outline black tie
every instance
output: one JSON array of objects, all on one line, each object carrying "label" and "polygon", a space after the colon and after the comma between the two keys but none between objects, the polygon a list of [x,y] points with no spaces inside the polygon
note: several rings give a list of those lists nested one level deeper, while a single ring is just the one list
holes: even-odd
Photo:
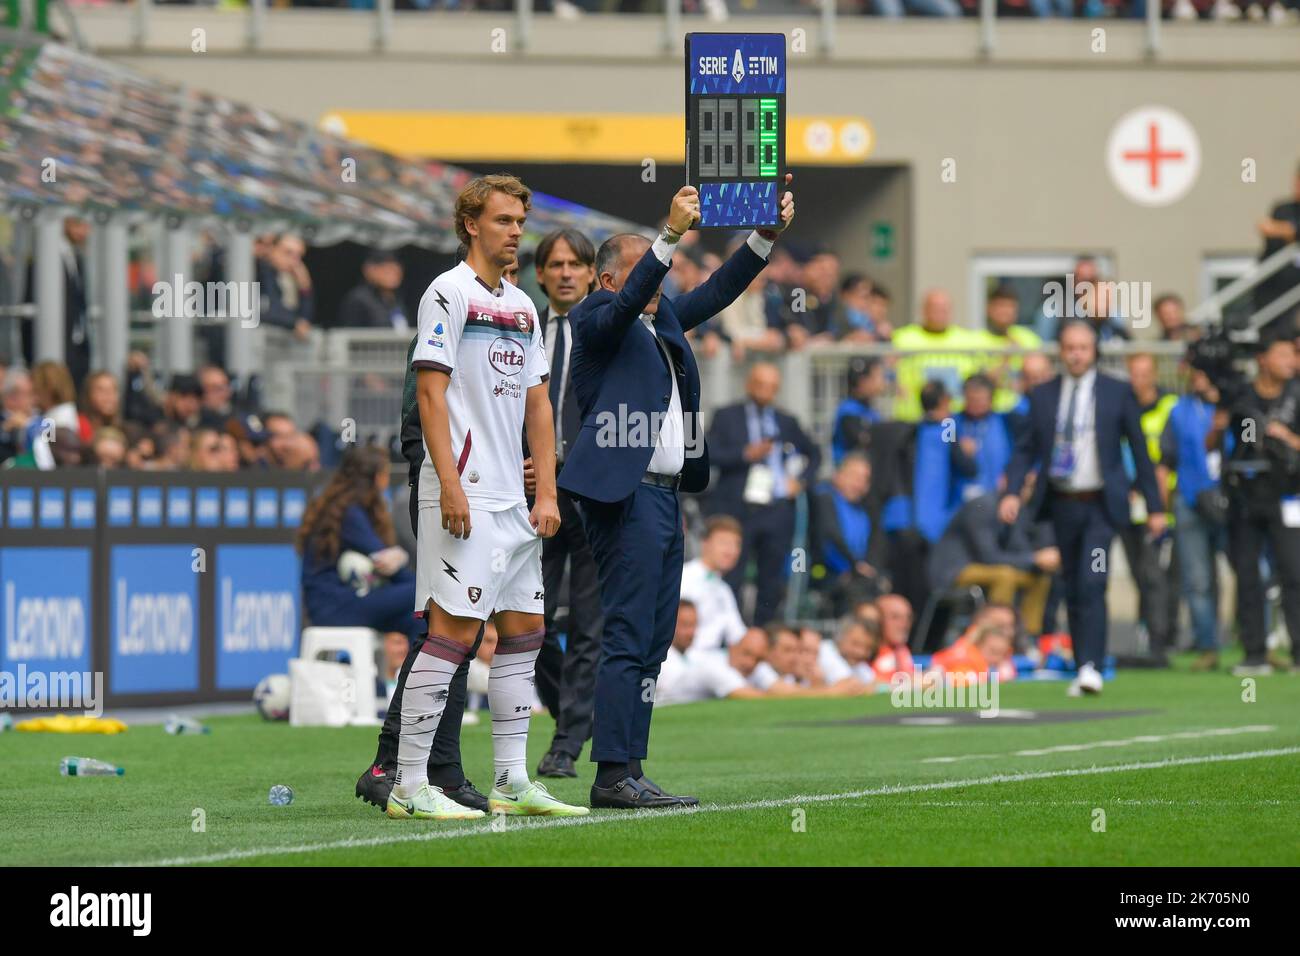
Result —
[{"label": "black tie", "polygon": [[557,430],[560,424],[562,375],[565,361],[566,341],[566,323],[563,317],[554,315],[553,319],[557,324],[553,352],[551,359],[551,371],[549,383],[549,396],[556,419]]},{"label": "black tie", "polygon": [[1068,403],[1063,433],[1063,438],[1066,443],[1073,443],[1075,432],[1076,400],[1081,386],[1081,380],[1075,380],[1072,384],[1071,396]]}]

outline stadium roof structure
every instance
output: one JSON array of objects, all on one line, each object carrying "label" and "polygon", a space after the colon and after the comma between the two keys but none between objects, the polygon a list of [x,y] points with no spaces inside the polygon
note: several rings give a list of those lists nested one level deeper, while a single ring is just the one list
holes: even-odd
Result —
[{"label": "stadium roof structure", "polygon": [[[52,41],[0,29],[0,198],[9,208],[30,216],[45,206],[75,210],[101,219],[111,215],[196,221],[201,225],[225,224],[248,230],[295,230],[316,246],[348,240],[389,248],[412,243],[451,253],[458,245],[451,220],[456,195],[474,173],[448,164],[410,161],[272,114],[265,109],[160,80]],[[647,232],[646,227],[536,192],[526,229],[532,239],[560,226],[579,228],[597,243],[617,232]]]}]

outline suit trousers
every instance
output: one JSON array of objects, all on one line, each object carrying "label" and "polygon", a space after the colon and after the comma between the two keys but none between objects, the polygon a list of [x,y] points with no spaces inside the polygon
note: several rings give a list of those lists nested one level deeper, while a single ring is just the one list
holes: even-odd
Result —
[{"label": "suit trousers", "polygon": [[1116,533],[1100,496],[1087,500],[1058,496],[1049,491],[1047,502],[1056,541],[1061,557],[1061,575],[1075,662],[1079,667],[1088,662],[1101,670],[1106,653],[1107,627],[1106,592],[1110,544]]},{"label": "suit trousers", "polygon": [[[476,655],[484,635],[484,627],[480,626],[470,654],[456,670],[448,689],[448,698],[432,744],[428,764],[429,779],[436,785],[456,789],[465,779],[461,764],[460,735],[463,716],[468,698],[467,682],[470,662]],[[402,699],[409,672],[427,636],[427,621],[424,633],[415,638],[399,672],[397,685],[381,728],[374,764],[391,771],[396,771]],[[409,512],[412,528],[418,536],[418,482],[410,487]]]},{"label": "suit trousers", "polygon": [[1287,527],[1281,520],[1280,504],[1242,501],[1235,493],[1229,496],[1228,529],[1229,556],[1237,577],[1237,609],[1241,641],[1247,664],[1261,664],[1267,661],[1266,600],[1265,586],[1260,567],[1260,557],[1266,547],[1270,547],[1274,576],[1280,586],[1282,611],[1292,642],[1293,660],[1300,654],[1300,581],[1300,528]]},{"label": "suit trousers", "polygon": [[765,505],[743,504],[740,514],[734,516],[741,522],[743,530],[741,555],[734,569],[725,577],[736,596],[738,606],[744,607],[742,590],[748,565],[752,558],[756,566],[756,597],[752,624],[762,627],[777,618],[785,595],[793,545],[796,513],[794,499],[784,498]]},{"label": "suit trousers", "polygon": [[583,500],[579,506],[598,570],[604,625],[595,689],[592,761],[620,762],[646,758],[657,678],[672,642],[680,593],[684,541],[683,516],[676,491],[643,483],[625,500],[611,504]]},{"label": "suit trousers", "polygon": [[[561,489],[557,496],[562,523],[559,532],[543,542],[542,565],[546,628],[545,639],[536,664],[536,688],[539,698],[556,720],[556,731],[548,750],[577,758],[592,732],[596,671],[604,626],[597,566],[573,499]],[[561,646],[556,622],[566,564],[569,572],[568,607],[568,626],[565,643]]]}]

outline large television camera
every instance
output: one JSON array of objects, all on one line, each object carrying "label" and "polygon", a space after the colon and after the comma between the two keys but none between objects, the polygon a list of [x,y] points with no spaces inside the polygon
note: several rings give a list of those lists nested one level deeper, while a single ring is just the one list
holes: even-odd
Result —
[{"label": "large television camera", "polygon": [[1293,478],[1300,477],[1300,453],[1280,440],[1264,434],[1265,427],[1274,416],[1259,408],[1255,392],[1251,386],[1250,368],[1264,338],[1257,329],[1220,323],[1208,327],[1205,335],[1189,344],[1186,356],[1189,365],[1205,373],[1219,394],[1218,408],[1228,411],[1232,421],[1253,421],[1260,437],[1257,447],[1263,451],[1263,456],[1235,454],[1224,461],[1225,478],[1233,485],[1235,478],[1267,471],[1277,471]]}]

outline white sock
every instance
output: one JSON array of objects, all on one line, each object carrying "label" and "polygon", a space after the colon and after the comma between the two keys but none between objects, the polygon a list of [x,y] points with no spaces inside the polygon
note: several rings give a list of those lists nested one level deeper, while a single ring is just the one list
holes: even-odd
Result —
[{"label": "white sock", "polygon": [[433,740],[447,701],[450,683],[456,671],[468,654],[470,648],[447,638],[429,634],[409,671],[405,685],[398,690],[401,694],[401,721],[394,792],[401,798],[409,798],[427,782],[427,766]]},{"label": "white sock", "polygon": [[544,628],[510,637],[499,637],[490,669],[488,699],[493,722],[494,783],[497,788],[521,791],[530,784],[526,767],[526,745],[534,688],[535,665],[544,637]]}]

